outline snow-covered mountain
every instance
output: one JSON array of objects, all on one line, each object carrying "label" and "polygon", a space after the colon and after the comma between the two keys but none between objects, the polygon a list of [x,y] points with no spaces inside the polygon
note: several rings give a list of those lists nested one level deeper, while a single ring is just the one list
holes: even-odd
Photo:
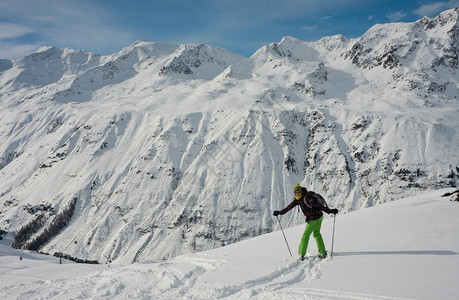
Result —
[{"label": "snow-covered mountain", "polygon": [[[248,58],[217,48],[198,44],[172,45],[139,41],[115,54],[103,56],[83,51],[45,47],[19,61],[0,60],[0,202],[0,229],[15,233],[29,224],[32,229],[21,242],[22,248],[33,244],[46,253],[60,252],[84,259],[129,262],[172,257],[180,254],[213,248],[271,231],[278,226],[270,213],[291,202],[293,185],[299,182],[324,196],[330,205],[345,212],[415,194],[421,191],[459,185],[459,129],[458,12],[457,8],[416,22],[376,25],[359,38],[350,40],[340,36],[326,37],[316,42],[305,42],[289,37],[263,47]],[[291,218],[284,218],[285,226],[303,223],[300,213],[290,213]],[[58,223],[69,214],[71,219]]]}]

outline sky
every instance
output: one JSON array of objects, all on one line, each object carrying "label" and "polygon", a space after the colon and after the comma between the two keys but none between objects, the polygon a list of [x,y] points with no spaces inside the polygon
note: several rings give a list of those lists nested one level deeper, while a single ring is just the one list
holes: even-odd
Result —
[{"label": "sky", "polygon": [[192,43],[202,43],[223,48],[248,57],[260,48],[273,42],[278,42],[285,36],[291,36],[304,41],[315,41],[325,36],[341,34],[348,38],[359,37],[375,24],[394,22],[413,22],[425,16],[434,17],[444,10],[459,7],[459,0],[430,1],[418,0],[284,0],[67,0],[1,0],[0,5],[0,58],[19,59],[43,46],[51,46],[84,50],[103,55],[108,55],[116,52],[140,39],[154,42],[175,44]]}]

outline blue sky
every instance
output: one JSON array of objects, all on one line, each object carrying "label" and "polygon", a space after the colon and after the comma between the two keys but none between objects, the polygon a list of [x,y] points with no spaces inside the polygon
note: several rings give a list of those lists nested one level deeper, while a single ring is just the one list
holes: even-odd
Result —
[{"label": "blue sky", "polygon": [[442,11],[459,6],[459,0],[431,1],[415,0],[225,0],[74,0],[1,0],[0,5],[0,58],[17,59],[29,54],[45,44],[63,48],[82,49],[103,55],[112,54],[140,39],[157,42],[178,44],[187,43],[202,43],[225,48],[233,52],[249,56],[261,47],[270,43],[280,41],[283,36],[292,36],[304,41],[315,41],[325,36],[341,34],[349,38],[358,37],[375,24],[393,22],[413,22],[425,16],[433,17]]}]

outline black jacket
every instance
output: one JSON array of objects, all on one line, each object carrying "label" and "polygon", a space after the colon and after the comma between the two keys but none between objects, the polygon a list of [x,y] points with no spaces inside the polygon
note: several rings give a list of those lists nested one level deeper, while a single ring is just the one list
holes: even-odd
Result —
[{"label": "black jacket", "polygon": [[[306,217],[306,222],[318,219],[323,216],[323,211],[327,213],[332,213],[330,208],[327,206],[323,206],[319,203],[312,197],[308,195],[307,190],[303,187],[302,193],[302,197],[299,199],[294,199],[288,206],[281,210],[281,215],[286,213],[296,206],[299,205],[303,213]],[[308,207],[304,202],[305,198],[310,207]]]}]

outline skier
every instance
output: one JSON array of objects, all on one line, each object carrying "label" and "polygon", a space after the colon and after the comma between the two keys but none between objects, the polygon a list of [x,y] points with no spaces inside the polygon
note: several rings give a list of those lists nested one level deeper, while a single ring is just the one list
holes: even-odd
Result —
[{"label": "skier", "polygon": [[330,209],[325,202],[318,201],[313,192],[308,193],[307,189],[298,184],[294,188],[294,200],[286,207],[280,211],[279,210],[273,211],[274,216],[282,215],[286,213],[299,204],[299,206],[306,217],[307,224],[300,243],[298,251],[301,260],[304,260],[311,232],[317,243],[318,251],[318,256],[321,258],[326,258],[327,254],[321,233],[320,234],[321,225],[323,218],[323,211],[330,214],[337,214],[339,209]]}]

